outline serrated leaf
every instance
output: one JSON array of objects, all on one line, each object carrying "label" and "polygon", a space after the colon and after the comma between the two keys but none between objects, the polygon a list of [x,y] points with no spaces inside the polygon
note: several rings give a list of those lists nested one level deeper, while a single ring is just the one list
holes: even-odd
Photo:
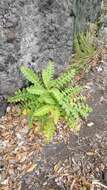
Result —
[{"label": "serrated leaf", "polygon": [[48,93],[44,93],[44,94],[40,96],[39,101],[46,104],[55,105],[56,103],[55,99]]},{"label": "serrated leaf", "polygon": [[74,47],[77,55],[80,57],[84,55],[82,51],[81,50],[78,38],[78,35],[76,33],[74,36]]},{"label": "serrated leaf", "polygon": [[57,107],[53,107],[53,109],[51,111],[51,116],[55,124],[57,124],[60,118],[61,114],[58,108]]},{"label": "serrated leaf", "polygon": [[69,84],[71,80],[74,79],[74,78],[76,74],[76,70],[73,68],[72,68],[60,76],[58,77],[59,78],[54,81],[55,85],[55,87],[59,89],[64,88],[64,86],[68,84],[68,82]]},{"label": "serrated leaf", "polygon": [[37,108],[35,112],[34,111],[34,116],[38,117],[42,116],[41,117],[49,113],[51,109],[51,106],[49,105],[45,105],[43,106],[37,110]]},{"label": "serrated leaf", "polygon": [[81,92],[82,88],[83,87],[78,86],[77,87],[73,87],[65,88],[65,91],[64,89],[63,94],[70,96],[71,96],[74,95],[72,96],[79,94]]},{"label": "serrated leaf", "polygon": [[54,69],[53,62],[50,61],[46,69],[43,70],[42,75],[43,81],[46,88],[49,89],[51,86],[54,73]]},{"label": "serrated leaf", "polygon": [[27,80],[34,84],[39,85],[41,86],[40,81],[37,74],[30,68],[23,66],[22,65],[20,69],[23,74]]},{"label": "serrated leaf", "polygon": [[27,90],[30,94],[41,95],[45,93],[46,93],[46,91],[43,87],[39,86],[39,87],[35,85],[35,86],[28,87]]},{"label": "serrated leaf", "polygon": [[55,132],[56,129],[53,121],[51,120],[47,120],[49,121],[45,124],[44,129],[44,134],[47,142],[51,141]]},{"label": "serrated leaf", "polygon": [[63,94],[58,90],[60,89],[54,88],[50,90],[50,94],[51,92],[54,97],[58,102],[63,98]]}]

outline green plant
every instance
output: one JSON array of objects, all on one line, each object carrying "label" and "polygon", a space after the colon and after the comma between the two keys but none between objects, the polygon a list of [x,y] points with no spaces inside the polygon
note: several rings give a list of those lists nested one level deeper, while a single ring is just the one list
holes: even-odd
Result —
[{"label": "green plant", "polygon": [[74,64],[70,67],[74,68],[73,67],[77,70],[78,73],[82,68],[84,70],[90,68],[90,64],[87,64],[91,61],[93,60],[96,55],[97,51],[96,50],[96,46],[93,41],[92,34],[89,32],[85,32],[87,33],[80,32],[82,33],[76,34],[74,36],[74,47],[75,53],[73,61]]},{"label": "green plant", "polygon": [[75,74],[75,69],[72,69],[63,74],[56,79],[54,79],[54,66],[52,62],[49,62],[49,63],[46,69],[43,69],[42,73],[42,77],[39,78],[37,74],[30,68],[25,67],[23,66],[21,67],[21,71],[27,80],[31,82],[31,86],[27,87],[26,89],[18,90],[13,97],[8,97],[8,102],[16,102],[21,104],[23,108],[27,110],[29,115],[29,124],[31,127],[33,122],[37,122],[41,127],[48,142],[51,140],[55,132],[58,121],[63,117],[70,127],[76,127],[76,124],[80,116],[81,117],[87,117],[88,113],[92,110],[88,106],[84,101],[82,96],[80,95],[81,89],[82,88],[78,86],[76,87],[67,87],[67,84],[74,78]]}]

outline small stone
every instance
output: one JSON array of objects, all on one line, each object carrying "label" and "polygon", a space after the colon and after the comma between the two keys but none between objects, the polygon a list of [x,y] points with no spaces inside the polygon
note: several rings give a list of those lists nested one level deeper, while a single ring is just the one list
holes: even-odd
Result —
[{"label": "small stone", "polygon": [[100,101],[100,103],[103,103],[104,101],[105,100],[103,96],[101,96]]},{"label": "small stone", "polygon": [[103,68],[102,67],[98,67],[96,68],[98,72],[102,72],[103,70]]},{"label": "small stone", "polygon": [[87,124],[88,127],[92,127],[94,124],[95,123],[91,122]]},{"label": "small stone", "polygon": [[6,111],[7,113],[10,112],[11,108],[12,107],[8,106]]},{"label": "small stone", "polygon": [[22,138],[21,134],[17,133],[16,135],[18,139],[19,140],[23,139]]}]

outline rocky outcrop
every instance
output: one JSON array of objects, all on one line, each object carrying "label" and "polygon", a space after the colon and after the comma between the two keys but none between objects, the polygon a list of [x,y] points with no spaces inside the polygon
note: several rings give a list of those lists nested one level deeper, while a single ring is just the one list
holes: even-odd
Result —
[{"label": "rocky outcrop", "polygon": [[91,23],[95,22],[100,15],[101,13],[101,6],[102,0],[74,0],[73,3],[73,5],[76,17],[75,18],[75,25],[76,31],[80,31],[87,27],[88,24]]},{"label": "rocky outcrop", "polygon": [[100,11],[101,0],[1,0],[0,3],[0,95],[2,96],[13,93],[17,89],[23,86],[23,80],[19,70],[21,64],[27,65],[31,65],[35,70],[35,71],[39,71],[47,64],[48,60],[54,60],[55,64],[56,71],[59,72],[63,70],[68,65],[71,58],[72,52],[72,48],[73,36],[74,30],[79,31],[85,28],[88,22],[94,22],[99,15]]},{"label": "rocky outcrop", "polygon": [[102,1],[102,7],[101,5],[102,11],[102,13],[100,21],[101,22],[101,26],[99,35],[100,45],[101,47],[101,44],[106,47],[107,47],[107,1],[105,0]]}]

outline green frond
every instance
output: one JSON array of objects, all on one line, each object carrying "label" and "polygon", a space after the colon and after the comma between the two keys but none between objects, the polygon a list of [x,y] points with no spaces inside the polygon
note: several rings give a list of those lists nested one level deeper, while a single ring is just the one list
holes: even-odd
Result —
[{"label": "green frond", "polygon": [[83,61],[87,61],[85,60],[90,57],[91,55],[91,58],[96,51],[96,49],[94,45],[93,44],[92,38],[89,32],[88,31],[85,35],[82,31],[81,34],[80,32],[77,36],[75,33],[74,40],[74,46],[76,54],[75,55],[75,59],[79,61],[79,59],[83,59]]},{"label": "green frond", "polygon": [[86,104],[82,102],[81,102],[79,103],[78,104],[78,110],[79,114],[82,118],[86,118],[89,114],[90,113],[92,112],[92,108],[91,108]]},{"label": "green frond", "polygon": [[81,92],[82,88],[83,87],[76,86],[78,87],[72,87],[66,88],[61,92],[66,96],[73,96],[77,95]]},{"label": "green frond", "polygon": [[79,41],[79,37],[76,33],[74,36],[74,48],[76,52],[76,53],[79,57],[83,57],[84,54],[83,53],[80,46]]},{"label": "green frond", "polygon": [[[18,90],[13,97],[8,97],[8,102],[19,102],[22,107],[28,114],[29,118],[29,126],[32,127],[33,123],[33,122],[37,122],[43,129],[44,134],[48,142],[51,140],[55,132],[56,128],[56,126],[61,117],[62,117],[68,122],[70,127],[76,127],[76,124],[79,117],[87,117],[87,115],[91,112],[91,108],[85,103],[84,97],[80,95],[81,89],[81,87],[77,86],[71,87],[67,87],[67,85],[72,79],[73,81],[78,69],[79,68],[71,67],[70,70],[63,74],[55,80],[53,80],[54,70],[53,64],[50,62],[47,68],[43,70],[42,75],[42,79],[44,80],[39,79],[38,75],[31,69],[27,68],[23,66],[22,65],[21,70],[25,77],[32,83],[33,83],[31,86],[26,88],[27,89]],[[84,58],[80,57],[80,61],[79,58],[80,54],[77,59],[80,63],[84,62],[85,58],[85,54],[88,54],[84,51],[83,50],[83,46],[80,47],[80,42],[78,41],[79,44],[77,44],[79,49],[84,55]],[[81,38],[85,41],[86,39]],[[86,48],[85,44],[84,45]]]},{"label": "green frond", "polygon": [[41,95],[47,92],[46,89],[41,86],[36,85],[32,85],[34,86],[27,87],[27,90],[30,94]]},{"label": "green frond", "polygon": [[63,96],[63,97],[60,101],[59,103],[61,107],[63,114],[69,116],[71,111],[70,100],[68,96]]},{"label": "green frond", "polygon": [[68,117],[66,120],[66,121],[68,124],[69,128],[74,129],[76,129],[77,123],[77,121],[72,117]]},{"label": "green frond", "polygon": [[46,69],[43,70],[42,74],[43,82],[46,88],[49,89],[50,88],[52,84],[52,80],[54,75],[54,66],[53,62],[50,61]]},{"label": "green frond", "polygon": [[50,113],[51,107],[50,105],[45,105],[43,106],[37,110],[37,108],[35,112],[34,111],[34,116],[37,117],[41,117],[49,113]]},{"label": "green frond", "polygon": [[34,113],[32,109],[29,114],[28,121],[29,127],[32,128],[34,116],[33,115]]},{"label": "green frond", "polygon": [[74,79],[74,78],[76,74],[76,70],[71,68],[70,70],[63,74],[59,77],[58,76],[58,80],[57,78],[54,83],[55,83],[56,88],[59,88],[60,89],[66,85],[73,79]]},{"label": "green frond", "polygon": [[41,95],[38,99],[40,103],[50,104],[51,105],[55,105],[56,103],[55,99],[51,96],[49,92],[48,92],[44,94],[41,94]]},{"label": "green frond", "polygon": [[15,103],[23,101],[27,101],[30,97],[32,100],[32,98],[29,94],[26,89],[21,90],[23,91],[20,90],[16,91],[14,96],[11,96],[7,98],[7,101],[11,103]]},{"label": "green frond", "polygon": [[95,49],[92,43],[91,38],[88,32],[87,32],[85,36],[84,33],[80,33],[79,36],[79,40],[81,49],[84,53],[85,56],[87,56],[91,55],[92,57],[92,52],[96,50]]},{"label": "green frond", "polygon": [[50,92],[54,98],[55,98],[57,102],[60,102],[63,97],[63,94],[58,90],[60,89],[54,88],[50,90]]},{"label": "green frond", "polygon": [[[85,56],[90,53],[89,43],[88,42],[89,42],[88,39],[86,41],[86,35],[85,37],[83,33],[80,33],[79,36],[79,40],[80,48],[84,55]],[[88,43],[88,45],[86,44]]]},{"label": "green frond", "polygon": [[60,109],[58,107],[54,106],[51,110],[51,116],[55,124],[57,124],[61,116]]},{"label": "green frond", "polygon": [[41,86],[41,83],[37,74],[30,68],[23,66],[22,65],[20,69],[23,74],[27,80],[36,85]]},{"label": "green frond", "polygon": [[54,124],[53,120],[49,119],[47,123],[45,124],[44,129],[43,131],[45,136],[46,140],[47,143],[52,140],[53,137],[55,133],[56,128]]}]

